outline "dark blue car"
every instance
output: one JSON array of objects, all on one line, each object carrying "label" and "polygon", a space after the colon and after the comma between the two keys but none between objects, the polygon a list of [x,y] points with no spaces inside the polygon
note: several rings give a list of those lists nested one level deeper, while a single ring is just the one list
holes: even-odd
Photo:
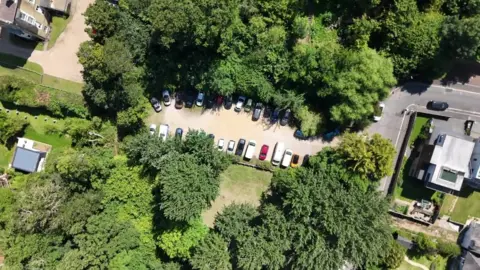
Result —
[{"label": "dark blue car", "polygon": [[297,129],[294,133],[294,137],[299,139],[302,140],[307,140],[308,138],[309,137],[305,136],[303,132],[299,129]]},{"label": "dark blue car", "polygon": [[327,141],[331,141],[334,137],[339,135],[340,134],[340,130],[338,128],[334,130],[334,131],[326,133],[325,135],[324,133],[324,139]]},{"label": "dark blue car", "polygon": [[181,128],[177,128],[175,132],[175,137],[181,139],[183,134],[183,129]]},{"label": "dark blue car", "polygon": [[271,121],[272,123],[276,123],[277,122],[279,118],[280,110],[279,108],[275,108],[275,109],[272,114],[271,117]]}]

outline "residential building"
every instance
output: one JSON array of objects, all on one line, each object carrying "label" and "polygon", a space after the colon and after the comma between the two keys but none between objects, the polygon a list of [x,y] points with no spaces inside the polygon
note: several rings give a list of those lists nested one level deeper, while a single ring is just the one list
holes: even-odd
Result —
[{"label": "residential building", "polygon": [[51,17],[49,12],[40,5],[41,0],[0,0],[0,27],[8,28],[10,32],[23,38],[32,39],[44,40],[48,39],[50,32],[50,27]]},{"label": "residential building", "polygon": [[471,177],[468,179],[466,179],[466,183],[470,186],[477,189],[480,189],[480,139],[476,139],[474,140],[475,144],[470,162],[471,164],[470,173]]},{"label": "residential building", "polygon": [[52,13],[56,13],[64,15],[66,14],[70,14],[72,2],[72,0],[39,0],[39,5],[50,11]]},{"label": "residential building", "polygon": [[19,171],[30,173],[42,171],[44,169],[46,158],[48,152],[51,148],[51,146],[24,138],[18,138],[18,141],[16,147],[11,165],[11,167]]},{"label": "residential building", "polygon": [[465,230],[461,244],[463,251],[461,263],[459,268],[465,270],[476,270],[480,269],[480,223],[476,222],[477,221],[472,221]]}]

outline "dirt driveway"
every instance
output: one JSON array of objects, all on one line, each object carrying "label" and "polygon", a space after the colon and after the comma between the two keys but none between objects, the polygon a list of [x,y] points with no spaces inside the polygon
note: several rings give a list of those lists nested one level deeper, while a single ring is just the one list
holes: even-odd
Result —
[{"label": "dirt driveway", "polygon": [[[147,124],[168,124],[170,128],[170,133],[173,134],[178,127],[183,128],[185,134],[188,129],[202,129],[208,133],[214,133],[216,142],[222,137],[227,145],[228,140],[233,140],[237,143],[241,137],[247,141],[251,140],[255,140],[257,144],[256,156],[258,156],[260,149],[263,144],[269,145],[269,151],[267,156],[267,160],[271,160],[271,156],[276,142],[283,142],[286,148],[290,149],[301,157],[300,162],[303,160],[303,156],[307,154],[311,155],[320,151],[323,147],[331,144],[321,140],[303,141],[297,139],[293,137],[294,129],[288,126],[272,125],[266,123],[262,117],[258,122],[251,121],[251,115],[243,112],[237,113],[232,109],[226,111],[223,107],[217,110],[202,110],[198,108],[190,109],[184,108],[180,110],[175,109],[173,105],[167,107],[163,106],[163,112],[152,114],[149,118]],[[333,143],[337,143],[334,139]]]}]

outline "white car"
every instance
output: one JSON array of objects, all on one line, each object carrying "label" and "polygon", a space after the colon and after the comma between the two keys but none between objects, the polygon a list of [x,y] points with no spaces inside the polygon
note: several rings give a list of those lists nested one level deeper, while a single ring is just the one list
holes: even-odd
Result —
[{"label": "white car", "polygon": [[154,135],[156,131],[157,127],[155,124],[151,124],[149,128],[149,131],[150,135]]},{"label": "white car", "polygon": [[218,151],[223,151],[224,145],[224,139],[219,139],[218,141],[217,148],[218,146]]},{"label": "white car", "polygon": [[281,167],[286,168],[288,168],[290,166],[293,154],[293,151],[289,149],[286,149],[281,163]]},{"label": "white car", "polygon": [[203,106],[204,98],[205,97],[204,93],[200,92],[197,97],[196,102],[196,106],[201,107]]},{"label": "white car", "polygon": [[239,112],[240,112],[244,105],[246,98],[247,97],[241,96],[240,95],[235,106],[234,111]]},{"label": "white car", "polygon": [[229,154],[234,154],[235,142],[236,141],[230,140],[228,143],[226,152]]},{"label": "white car", "polygon": [[169,126],[165,124],[161,124],[159,128],[159,137],[163,140],[161,141],[166,141],[166,140],[168,136]]},{"label": "white car", "polygon": [[168,90],[164,90],[162,93],[163,101],[165,106],[169,106],[171,104],[171,100],[170,95]]},{"label": "white car", "polygon": [[252,159],[255,152],[256,146],[256,141],[252,140],[250,140],[248,144],[246,152],[244,157],[246,160],[250,160]]},{"label": "white car", "polygon": [[[385,104],[383,103],[379,103],[378,106],[378,110],[376,110],[376,112],[373,119],[377,122],[381,120],[382,119],[382,115],[385,107]],[[377,116],[377,113],[379,109],[379,112]]]}]

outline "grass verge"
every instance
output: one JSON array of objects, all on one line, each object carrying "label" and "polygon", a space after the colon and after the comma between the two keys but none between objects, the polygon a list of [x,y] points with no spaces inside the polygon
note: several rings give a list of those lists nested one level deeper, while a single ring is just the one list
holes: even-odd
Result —
[{"label": "grass verge", "polygon": [[1,61],[0,65],[4,66],[7,68],[11,68],[20,67],[42,74],[43,70],[42,66],[36,63],[31,62],[23,58],[8,54],[0,53],[0,57]]},{"label": "grass verge", "polygon": [[453,195],[449,194],[446,194],[441,208],[440,211],[440,216],[446,215],[450,215],[451,213],[451,209],[456,200],[457,197]]},{"label": "grass verge", "polygon": [[50,34],[50,38],[48,42],[48,47],[46,48],[50,49],[55,45],[56,41],[61,34],[65,29],[73,16],[69,16],[68,18],[60,17],[53,17],[52,19],[51,28],[52,30]]},{"label": "grass verge", "polygon": [[76,94],[80,94],[81,96],[81,92],[83,87],[83,83],[80,83],[63,79],[56,77],[50,75],[44,74],[42,83],[43,85],[58,89],[64,90],[64,91]]},{"label": "grass verge", "polygon": [[423,126],[428,122],[429,118],[418,116],[415,121],[413,129],[411,135],[409,139],[409,145],[413,145],[413,144],[416,140],[421,132]]}]

